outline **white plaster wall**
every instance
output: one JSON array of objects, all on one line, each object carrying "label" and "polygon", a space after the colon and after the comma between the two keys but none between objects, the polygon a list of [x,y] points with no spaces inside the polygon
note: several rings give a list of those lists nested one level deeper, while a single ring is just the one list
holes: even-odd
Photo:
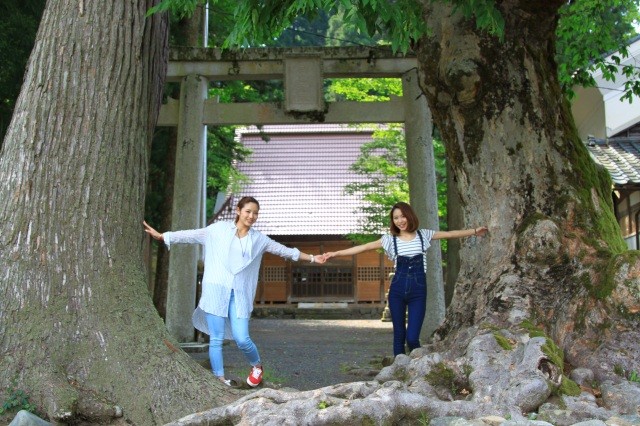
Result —
[{"label": "white plaster wall", "polygon": [[[592,135],[598,138],[610,137],[640,122],[640,97],[634,95],[632,103],[621,101],[626,79],[623,75],[618,74],[614,81],[608,81],[603,78],[602,73],[598,71],[593,74],[597,84],[597,88],[575,88],[576,96],[572,103],[572,109],[579,134],[582,140],[586,140],[588,135]],[[640,68],[640,39],[629,45],[629,57],[621,61],[621,65],[633,65]]]}]

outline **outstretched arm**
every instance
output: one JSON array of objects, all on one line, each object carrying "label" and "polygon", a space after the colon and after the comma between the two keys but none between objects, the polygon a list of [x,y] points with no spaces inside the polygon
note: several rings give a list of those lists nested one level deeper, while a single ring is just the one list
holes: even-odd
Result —
[{"label": "outstretched arm", "polygon": [[270,238],[265,236],[267,240],[266,251],[272,254],[285,258],[295,259],[298,261],[307,261],[311,263],[316,263],[323,264],[325,260],[324,256],[320,255],[314,255],[306,253],[301,252],[296,248],[291,248],[277,242]]},{"label": "outstretched arm", "polygon": [[441,239],[460,238],[472,236],[484,236],[488,232],[488,228],[484,226],[465,230],[441,231],[436,231],[432,238],[433,240]]},{"label": "outstretched arm", "polygon": [[330,252],[324,253],[325,261],[333,257],[355,255],[367,251],[382,248],[382,239],[378,239],[378,240],[357,246],[352,247],[334,252]]},{"label": "outstretched arm", "polygon": [[159,232],[146,223],[146,221],[143,221],[144,231],[148,234],[153,238],[160,241],[164,241],[163,234]]}]

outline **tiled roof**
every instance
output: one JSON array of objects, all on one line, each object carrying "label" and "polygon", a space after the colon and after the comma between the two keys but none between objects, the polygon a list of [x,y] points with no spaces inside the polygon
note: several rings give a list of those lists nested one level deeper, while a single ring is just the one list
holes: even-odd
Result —
[{"label": "tiled roof", "polygon": [[636,137],[620,137],[603,140],[590,137],[587,143],[587,148],[596,162],[604,167],[610,174],[614,184],[619,185],[640,184],[640,138]]},{"label": "tiled roof", "polygon": [[[238,164],[237,169],[252,180],[239,194],[233,194],[228,207],[220,214],[219,219],[234,219],[236,202],[244,195],[254,196],[260,203],[259,218],[254,227],[268,235],[341,235],[354,232],[361,216],[358,212],[362,202],[358,197],[345,194],[344,189],[347,184],[364,180],[349,169],[359,155],[361,144],[371,140],[373,128],[356,128],[343,125],[280,125],[276,126],[264,126],[260,130],[255,127],[241,128],[236,131],[236,137],[253,152],[248,161]],[[260,133],[268,135],[269,140],[265,143]]]}]

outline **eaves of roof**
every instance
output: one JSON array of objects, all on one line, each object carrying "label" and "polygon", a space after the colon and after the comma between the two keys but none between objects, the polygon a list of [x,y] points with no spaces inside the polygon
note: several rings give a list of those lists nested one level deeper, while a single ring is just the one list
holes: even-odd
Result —
[{"label": "eaves of roof", "polygon": [[589,138],[586,145],[593,159],[608,171],[614,183],[621,186],[632,184],[640,184],[640,137],[618,137],[606,139]]}]

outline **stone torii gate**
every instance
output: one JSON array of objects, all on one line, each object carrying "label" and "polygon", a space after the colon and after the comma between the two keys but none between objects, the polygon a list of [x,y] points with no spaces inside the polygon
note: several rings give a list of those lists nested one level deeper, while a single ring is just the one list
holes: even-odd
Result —
[{"label": "stone torii gate", "polygon": [[[410,199],[423,227],[439,229],[431,114],[418,83],[417,61],[415,57],[391,53],[387,50],[365,47],[315,47],[311,48],[257,48],[232,51],[204,48],[171,48],[166,81],[181,82],[180,100],[169,99],[160,110],[157,126],[177,126],[178,130],[172,221],[172,229],[192,229],[204,226],[203,204],[205,199],[206,125],[235,125],[301,124],[318,122],[339,124],[403,122],[405,127]],[[177,245],[172,248],[169,263],[169,277],[166,313],[166,324],[169,331],[180,342],[192,342],[194,333],[190,318],[195,305],[198,248],[190,245]],[[403,95],[386,102],[341,102],[325,103],[323,95],[323,78],[360,78],[402,78]],[[283,105],[272,103],[218,103],[216,99],[207,99],[209,81],[242,80],[284,80],[285,101]],[[427,300],[427,314],[422,332],[423,338],[436,329],[444,317],[445,305],[439,241],[432,241],[433,249],[428,251]]]}]

